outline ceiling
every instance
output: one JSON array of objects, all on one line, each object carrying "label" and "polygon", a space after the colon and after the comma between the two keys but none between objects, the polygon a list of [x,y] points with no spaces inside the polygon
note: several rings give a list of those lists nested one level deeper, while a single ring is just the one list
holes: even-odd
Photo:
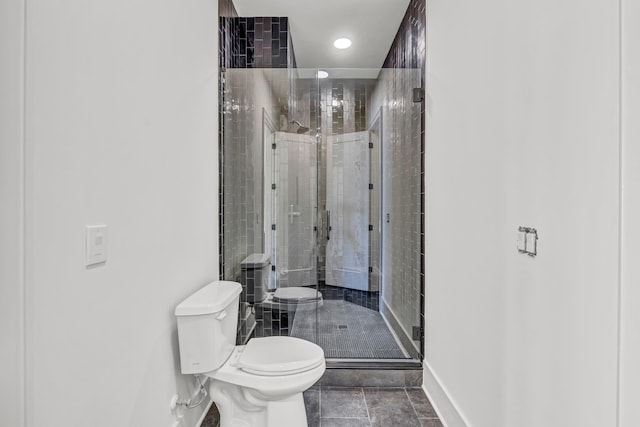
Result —
[{"label": "ceiling", "polygon": [[[232,0],[240,17],[266,16],[288,17],[297,64],[298,68],[381,68],[408,6],[409,0]],[[341,51],[333,47],[333,40],[344,36],[352,40],[352,47]]]}]

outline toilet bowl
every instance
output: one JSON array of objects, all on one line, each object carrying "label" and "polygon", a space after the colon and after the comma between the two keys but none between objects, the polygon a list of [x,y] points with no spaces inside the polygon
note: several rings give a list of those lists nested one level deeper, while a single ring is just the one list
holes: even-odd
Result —
[{"label": "toilet bowl", "polygon": [[182,302],[176,309],[180,353],[181,369],[184,374],[202,374],[209,378],[209,392],[221,415],[221,427],[307,427],[306,414],[302,393],[317,381],[323,374],[326,368],[323,350],[314,343],[291,337],[267,337],[250,339],[245,346],[236,346],[235,341],[241,285],[234,282],[217,281],[206,286]]}]

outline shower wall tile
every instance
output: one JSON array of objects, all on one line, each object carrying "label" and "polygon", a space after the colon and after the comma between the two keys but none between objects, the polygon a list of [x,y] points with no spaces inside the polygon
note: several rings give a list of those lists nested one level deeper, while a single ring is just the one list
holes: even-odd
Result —
[{"label": "shower wall tile", "polygon": [[225,218],[229,218],[229,212],[225,208],[225,199],[223,190],[225,185],[224,178],[225,125],[224,114],[225,108],[224,104],[225,94],[225,77],[224,70],[231,67],[231,62],[234,49],[234,38],[232,37],[233,31],[231,23],[232,18],[237,17],[237,13],[231,0],[218,0],[219,12],[219,66],[220,70],[219,89],[219,168],[219,203],[220,211],[218,220],[220,225],[219,234],[219,269],[220,279],[225,278],[225,249],[230,242],[225,240],[225,229],[235,228],[233,224],[228,224],[225,228]]},{"label": "shower wall tile", "polygon": [[221,47],[227,50],[223,53],[229,56],[225,58],[226,68],[295,68],[295,55],[293,50],[287,17],[243,17],[234,16],[221,18],[221,28],[224,24],[229,30],[223,34],[224,41],[221,37]]},{"label": "shower wall tile", "polygon": [[[266,80],[266,75],[250,69],[263,68],[295,68],[296,64],[287,17],[239,17],[231,0],[219,0],[219,63],[221,74],[219,90],[220,112],[219,154],[220,250],[220,279],[240,281],[240,263],[248,254],[264,251],[264,235],[262,186],[263,182],[262,109],[277,123],[282,112],[281,100],[276,100]],[[250,319],[255,322],[255,330],[266,336],[287,334],[287,313],[273,313],[267,308]],[[241,319],[239,323],[239,340],[243,342],[252,331],[253,324]]]},{"label": "shower wall tile", "polygon": [[387,272],[384,278],[383,297],[388,309],[381,303],[381,309],[390,320],[396,334],[422,354],[425,340],[413,341],[402,330],[410,331],[413,326],[424,327],[424,178],[424,138],[425,128],[424,115],[425,102],[414,104],[412,100],[412,88],[424,86],[424,70],[426,59],[426,49],[425,0],[411,0],[397,34],[387,56],[370,104],[369,118],[381,107],[383,122],[382,144],[383,148],[384,194],[388,195],[383,202],[383,215],[390,213],[390,221],[383,220],[383,271]]},{"label": "shower wall tile", "polygon": [[[223,214],[221,229],[223,244],[221,248],[222,261],[221,272],[222,279],[241,282],[241,263],[250,253],[264,253],[264,239],[265,233],[263,188],[265,180],[264,175],[263,111],[271,117],[278,117],[281,111],[278,101],[273,95],[269,82],[268,70],[258,69],[228,69],[223,73],[224,84],[221,125],[224,130],[221,140],[223,146],[221,156],[223,160],[221,195]],[[256,330],[265,330],[271,335],[273,326],[287,325],[278,316],[266,319],[257,313],[254,317]],[[241,343],[251,331],[248,324],[241,317],[239,325]]]},{"label": "shower wall tile", "polygon": [[[326,211],[326,169],[327,161],[326,136],[363,131],[368,130],[367,115],[367,108],[376,81],[369,79],[323,79],[318,82],[314,79],[292,79],[295,85],[295,104],[288,110],[293,112],[289,118],[298,120],[313,131],[319,132],[323,139],[320,144],[319,157],[318,184],[318,202],[320,211]],[[318,246],[318,258],[319,280],[325,280],[326,256],[326,240],[320,239]]]}]

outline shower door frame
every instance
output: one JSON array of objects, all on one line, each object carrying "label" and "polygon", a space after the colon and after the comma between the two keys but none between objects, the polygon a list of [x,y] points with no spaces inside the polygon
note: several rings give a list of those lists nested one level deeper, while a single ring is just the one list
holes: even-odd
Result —
[{"label": "shower door frame", "polygon": [[[225,214],[224,194],[222,190],[224,183],[223,170],[224,172],[224,135],[225,131],[224,120],[222,119],[223,107],[220,110],[220,143],[219,147],[220,153],[219,159],[220,171],[220,213],[223,218]],[[422,179],[424,175],[424,101],[422,101],[422,105],[419,111],[421,115],[421,123],[418,125],[422,135],[418,139],[422,144],[421,156],[422,160],[419,169]],[[224,236],[223,232],[224,220],[220,221],[220,278],[223,280],[225,272],[223,268],[225,254],[223,249],[224,245]],[[368,359],[361,360],[355,359],[340,360],[345,363],[360,363],[364,362],[367,366],[377,363],[387,364],[398,362],[397,360],[389,359],[372,360]],[[373,117],[371,121],[372,125],[368,130],[374,127],[379,119],[381,130],[384,125],[382,115],[379,110]],[[322,216],[317,215],[316,218],[317,223],[316,242],[323,237],[321,225]],[[380,218],[381,229],[380,246],[384,245],[384,235],[383,231],[385,218],[383,210],[381,211]],[[424,264],[422,259],[422,265],[418,268],[423,269],[420,286],[420,297],[424,299]],[[413,359],[413,361],[422,360],[424,353],[424,336],[422,335],[420,340],[419,359]],[[424,305],[421,299],[420,316],[420,329],[424,331]],[[424,230],[424,189],[423,187],[422,192],[421,210],[422,218],[421,228]],[[379,154],[380,156],[381,180],[384,173],[383,158],[384,154],[382,149]],[[277,131],[277,127],[267,113],[267,117],[272,131]],[[379,255],[380,259],[381,270],[384,271],[384,253],[382,250]],[[423,232],[420,241],[422,247],[421,254],[424,258],[424,231]],[[318,134],[316,140],[318,150],[320,147],[320,136]],[[380,143],[381,147],[384,144],[385,138],[381,134]],[[264,207],[267,202],[262,193],[262,203]],[[380,209],[384,209],[382,201],[384,194],[381,194],[381,198]],[[226,80],[221,77],[221,85],[224,86]],[[402,361],[406,367],[406,362],[411,362],[411,359],[403,360]],[[265,220],[263,232],[266,232],[267,224]],[[224,100],[222,96],[220,103],[222,107]],[[318,290],[319,283],[316,281],[316,290]],[[225,280],[234,280],[234,277],[230,277]],[[321,184],[318,179],[316,188]],[[265,235],[261,240],[265,243]],[[224,71],[220,74],[224,77]],[[317,188],[317,194],[319,194],[319,188]],[[423,180],[420,185],[424,185]],[[266,190],[266,180],[264,186]],[[265,120],[262,125],[265,126]],[[318,210],[320,206],[318,202]]]}]

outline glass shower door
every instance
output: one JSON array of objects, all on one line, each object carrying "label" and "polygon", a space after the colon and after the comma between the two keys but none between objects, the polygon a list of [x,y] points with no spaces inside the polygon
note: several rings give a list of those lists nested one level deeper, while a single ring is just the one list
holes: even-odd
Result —
[{"label": "glass shower door", "polygon": [[[422,200],[421,104],[412,101],[412,88],[420,87],[421,70],[328,70],[329,78],[317,79],[317,70],[295,69],[227,69],[223,76],[221,162],[221,278],[242,282],[248,291],[253,284],[240,263],[252,253],[265,253],[272,260],[267,269],[269,291],[263,301],[244,300],[239,321],[239,343],[253,336],[290,335],[318,343],[329,359],[418,359],[422,341],[416,336],[424,324],[421,314]],[[308,297],[291,296],[295,292]]]}]

